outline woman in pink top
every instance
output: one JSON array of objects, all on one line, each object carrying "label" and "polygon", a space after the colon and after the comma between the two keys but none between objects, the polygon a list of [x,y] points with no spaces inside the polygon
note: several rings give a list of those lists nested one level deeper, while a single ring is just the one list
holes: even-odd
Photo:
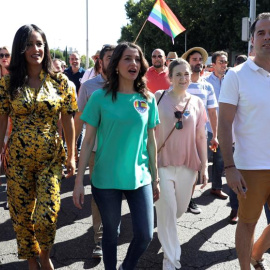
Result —
[{"label": "woman in pink top", "polygon": [[164,254],[163,265],[163,270],[175,269],[181,267],[180,260],[181,250],[179,241],[177,235],[177,228],[176,224],[177,220],[187,209],[192,193],[192,188],[196,180],[197,172],[200,171],[202,189],[207,183],[208,179],[207,156],[207,143],[205,131],[205,124],[207,120],[206,112],[202,101],[197,97],[186,92],[190,82],[191,70],[190,65],[184,60],[179,58],[171,62],[169,69],[169,76],[173,88],[168,91],[159,90],[155,94],[156,100],[159,101],[158,106],[161,124],[157,126],[156,131],[158,155],[158,167],[160,179],[160,199],[156,203],[157,218],[158,236],[162,246]]}]

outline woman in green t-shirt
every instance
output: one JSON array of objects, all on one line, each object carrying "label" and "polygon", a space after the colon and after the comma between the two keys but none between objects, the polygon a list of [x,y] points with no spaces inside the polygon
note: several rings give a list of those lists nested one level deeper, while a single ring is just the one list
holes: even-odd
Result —
[{"label": "woman in green t-shirt", "polygon": [[158,111],[154,96],[147,89],[143,78],[148,66],[140,47],[134,44],[125,42],[118,45],[115,49],[108,67],[107,74],[108,80],[104,88],[94,92],[88,102],[81,117],[87,124],[85,138],[83,142],[79,166],[74,189],[73,198],[75,206],[80,208],[84,201],[83,176],[93,148],[96,135],[98,143],[95,159],[95,165],[91,176],[92,192],[101,214],[103,226],[103,235],[102,246],[105,269],[116,269],[117,259],[117,230],[120,223],[122,196],[124,194],[130,207],[134,236],[122,265],[118,269],[134,269],[140,257],[149,245],[153,235],[153,200],[159,199],[159,180],[157,172],[156,143],[154,133],[154,128],[159,122]]}]

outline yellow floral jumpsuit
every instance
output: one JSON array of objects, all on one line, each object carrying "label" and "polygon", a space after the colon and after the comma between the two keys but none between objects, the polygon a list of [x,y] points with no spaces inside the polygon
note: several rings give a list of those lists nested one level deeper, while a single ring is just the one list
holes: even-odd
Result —
[{"label": "yellow floral jumpsuit", "polygon": [[43,71],[40,74],[40,79],[43,83],[39,90],[25,86],[18,96],[13,100],[11,100],[8,93],[9,77],[2,78],[0,84],[0,114],[6,114],[10,116],[12,120],[13,129],[8,143],[7,154],[7,193],[10,213],[16,235],[18,247],[18,257],[24,259],[28,259],[38,255],[41,249],[46,250],[51,248],[55,239],[57,217],[60,206],[60,183],[62,175],[62,165],[65,161],[65,152],[57,131],[57,124],[60,113],[65,114],[71,114],[77,111],[77,104],[74,89],[69,87],[67,77],[59,73],[54,79]]}]

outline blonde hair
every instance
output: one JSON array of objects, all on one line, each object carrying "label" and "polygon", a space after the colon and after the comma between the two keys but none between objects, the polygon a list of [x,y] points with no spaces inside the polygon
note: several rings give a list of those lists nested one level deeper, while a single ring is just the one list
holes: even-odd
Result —
[{"label": "blonde hair", "polygon": [[[10,50],[8,46],[2,46],[1,48],[0,46],[0,51],[3,50],[7,50],[9,54],[10,52]],[[0,79],[2,76],[2,67],[0,63]]]}]

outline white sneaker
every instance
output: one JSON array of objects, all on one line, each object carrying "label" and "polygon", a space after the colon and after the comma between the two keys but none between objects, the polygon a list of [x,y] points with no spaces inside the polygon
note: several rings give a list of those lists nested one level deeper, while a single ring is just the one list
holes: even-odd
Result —
[{"label": "white sneaker", "polygon": [[166,258],[164,258],[163,261],[163,268],[161,269],[166,270],[175,270],[175,268],[174,264],[173,264]]}]

